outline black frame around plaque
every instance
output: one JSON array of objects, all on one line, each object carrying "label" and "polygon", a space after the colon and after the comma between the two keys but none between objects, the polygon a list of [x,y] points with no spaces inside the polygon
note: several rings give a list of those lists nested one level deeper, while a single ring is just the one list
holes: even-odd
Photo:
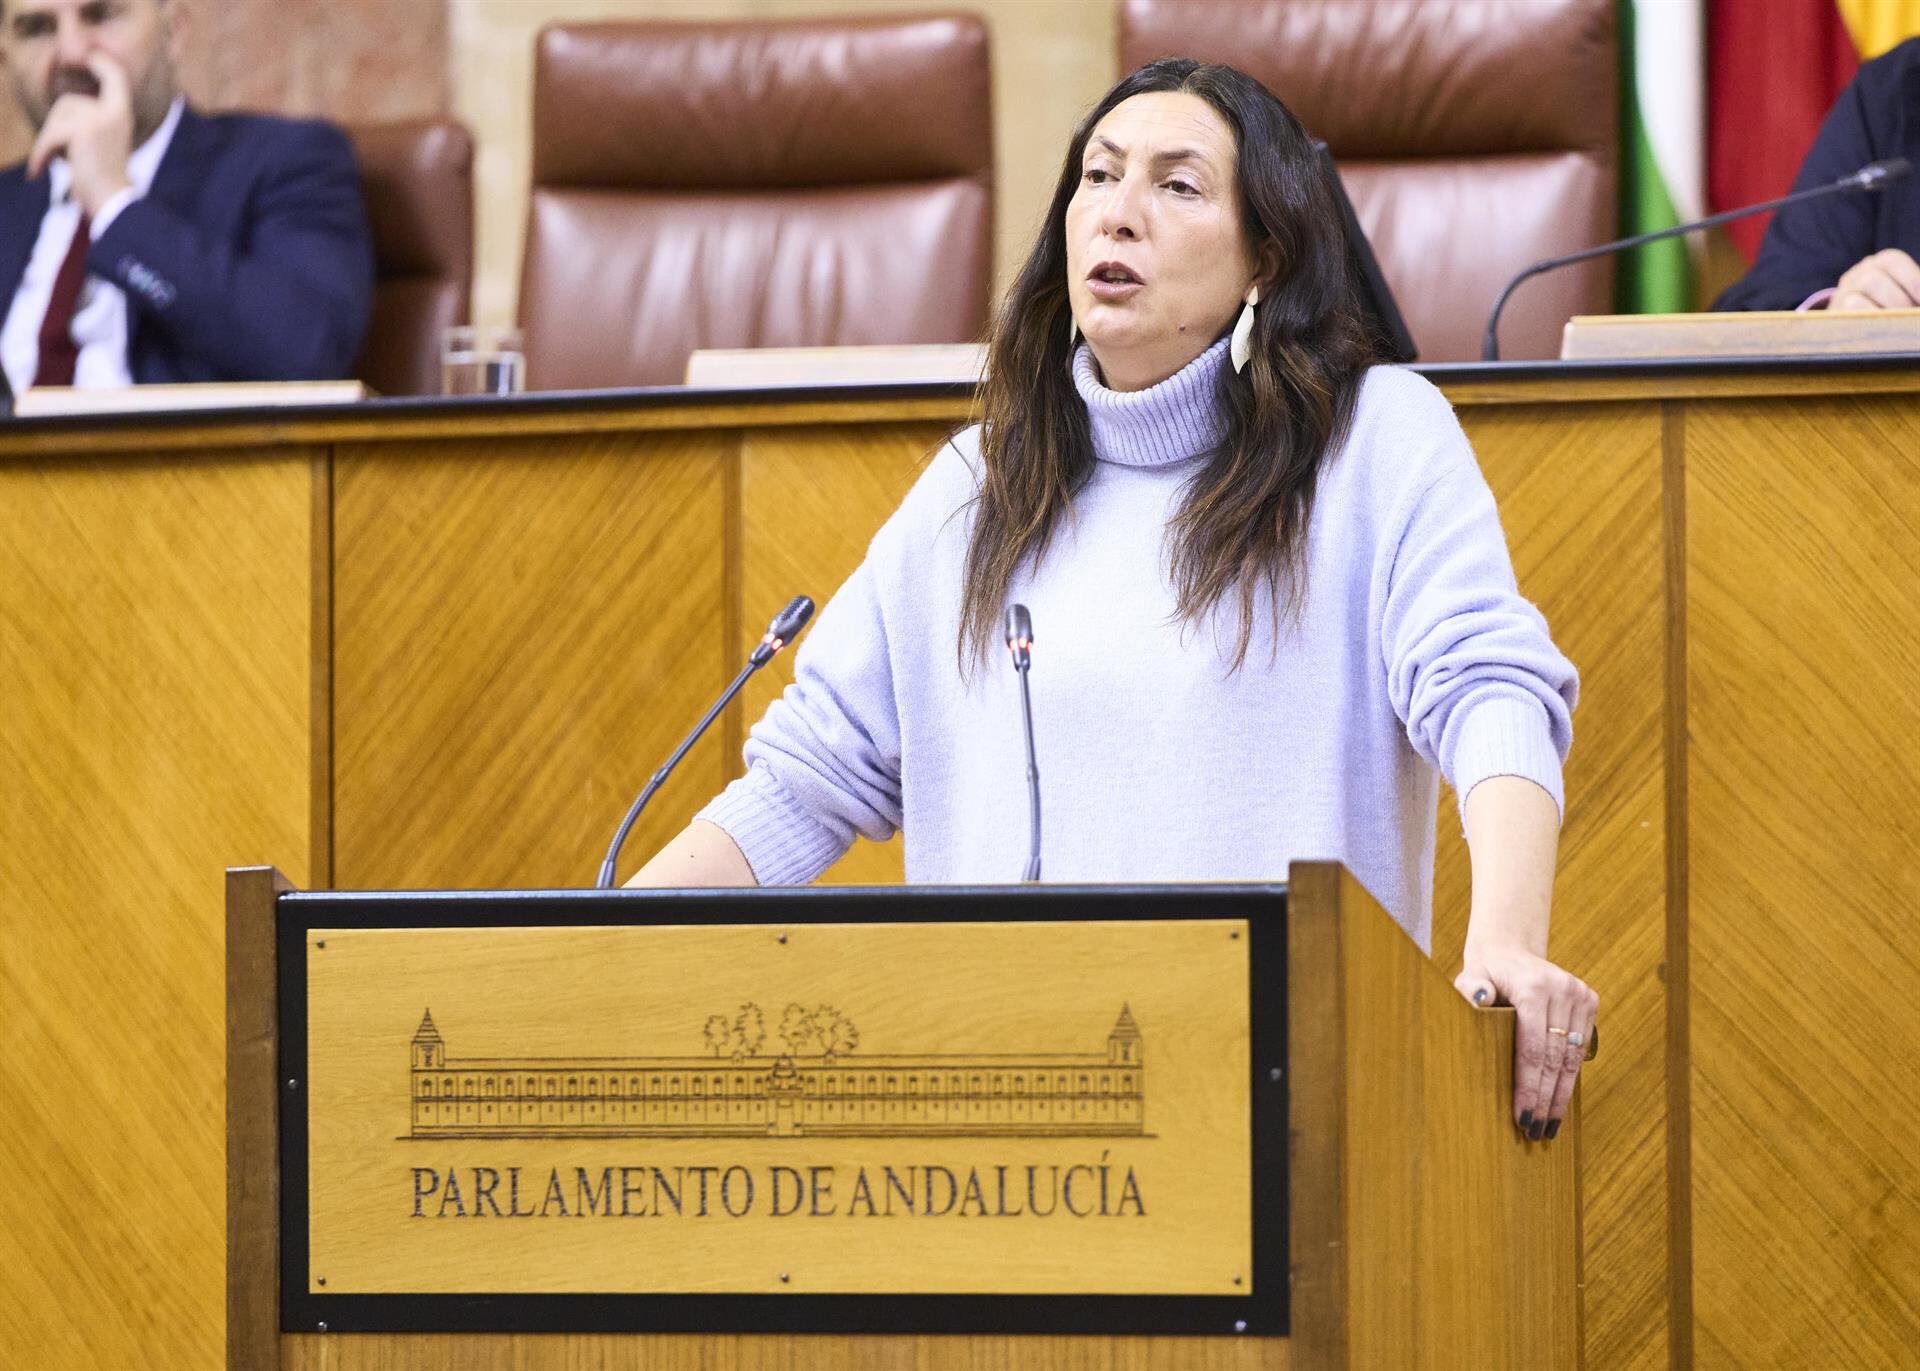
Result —
[{"label": "black frame around plaque", "polygon": [[[1171,887],[1115,886],[874,887],[728,891],[322,892],[281,894],[276,904],[280,1103],[281,1321],[282,1332],[406,1332],[1128,1334],[1284,1336],[1289,1330],[1286,1026],[1286,886],[1221,884]],[[1248,929],[1252,1199],[1252,1293],[1240,1296],[1142,1295],[528,1294],[310,1294],[307,1141],[307,958],[311,928],[441,928],[645,924],[1072,921],[1083,920],[1245,919]]]}]

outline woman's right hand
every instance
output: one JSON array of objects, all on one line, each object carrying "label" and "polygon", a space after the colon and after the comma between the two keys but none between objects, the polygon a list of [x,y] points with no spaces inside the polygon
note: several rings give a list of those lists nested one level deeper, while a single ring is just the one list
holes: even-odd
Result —
[{"label": "woman's right hand", "polygon": [[1516,1012],[1513,1108],[1515,1124],[1534,1141],[1556,1137],[1571,1099],[1588,1044],[1593,1043],[1599,1000],[1598,994],[1577,977],[1519,944],[1505,943],[1478,946],[1469,943],[1454,987],[1477,1006],[1510,1005]]}]

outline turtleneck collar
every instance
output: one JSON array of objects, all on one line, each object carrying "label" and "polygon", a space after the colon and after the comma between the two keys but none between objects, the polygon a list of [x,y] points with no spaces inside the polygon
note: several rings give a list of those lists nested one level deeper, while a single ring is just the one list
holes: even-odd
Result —
[{"label": "turtleneck collar", "polygon": [[1217,408],[1216,387],[1227,357],[1228,339],[1222,338],[1172,377],[1142,391],[1116,392],[1103,385],[1090,349],[1083,341],[1074,354],[1072,374],[1076,388],[1087,407],[1095,456],[1101,461],[1136,467],[1163,466],[1209,453],[1224,438],[1225,426]]}]

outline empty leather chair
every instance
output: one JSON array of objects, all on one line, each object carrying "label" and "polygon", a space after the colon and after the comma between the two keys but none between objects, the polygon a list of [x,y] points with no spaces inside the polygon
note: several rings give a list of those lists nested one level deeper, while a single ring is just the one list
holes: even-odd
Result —
[{"label": "empty leather chair", "polygon": [[445,327],[470,322],[474,251],[473,142],[464,125],[449,121],[417,121],[348,128],[358,159],[374,240],[376,280],[370,326],[353,374],[377,392],[388,395],[437,394],[440,388],[440,343]]},{"label": "empty leather chair", "polygon": [[[1615,234],[1618,114],[1615,0],[1119,0],[1119,46],[1123,70],[1169,54],[1229,63],[1262,81],[1331,149],[1365,229],[1425,362],[1478,359],[1486,318],[1504,281],[1528,263],[1602,242]],[[1611,312],[1612,262],[1607,260],[1534,278],[1517,289],[1504,314],[1500,335],[1504,358],[1558,357],[1561,327],[1571,314]]]},{"label": "empty leather chair", "polygon": [[531,388],[548,390],[678,384],[692,350],[706,348],[967,342],[985,331],[991,275],[992,167],[989,68],[985,28],[976,16],[729,23],[645,22],[551,26],[541,32],[536,52],[531,200],[519,305]]}]

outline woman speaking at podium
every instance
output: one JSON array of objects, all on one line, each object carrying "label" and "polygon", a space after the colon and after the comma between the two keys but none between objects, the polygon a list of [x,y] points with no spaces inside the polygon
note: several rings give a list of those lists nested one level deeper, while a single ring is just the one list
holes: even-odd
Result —
[{"label": "woman speaking at podium", "polygon": [[747,771],[634,877],[635,885],[804,884],[840,857],[855,838],[903,836],[909,881],[972,884],[1016,879],[1028,844],[1024,746],[1016,674],[998,651],[1005,608],[1025,603],[1034,623],[1033,711],[1044,773],[1048,877],[1081,883],[1275,879],[1298,858],[1339,858],[1423,947],[1428,947],[1439,777],[1462,795],[1474,892],[1460,990],[1478,1003],[1506,1000],[1519,1010],[1515,1119],[1535,1138],[1557,1132],[1598,1004],[1591,990],[1544,958],[1576,674],[1517,587],[1493,499],[1447,401],[1422,377],[1376,363],[1335,202],[1299,123],[1264,87],[1233,68],[1166,58],[1122,78],[1076,130],[1045,224],[994,325],[981,401],[984,421],[943,446],[799,649],[795,682],[751,731]]}]

